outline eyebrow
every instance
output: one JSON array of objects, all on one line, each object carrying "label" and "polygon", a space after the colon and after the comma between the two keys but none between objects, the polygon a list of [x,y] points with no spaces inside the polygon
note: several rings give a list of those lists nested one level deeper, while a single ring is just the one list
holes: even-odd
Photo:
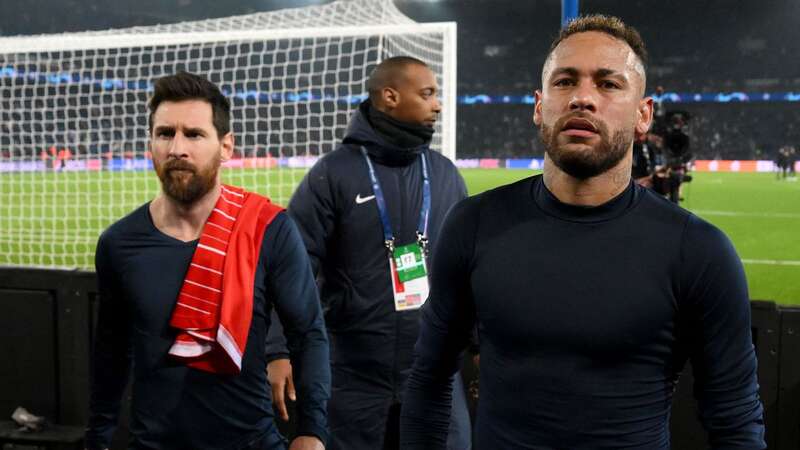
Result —
[{"label": "eyebrow", "polygon": [[568,75],[572,77],[578,77],[578,69],[571,67],[562,67],[560,68],[554,69],[549,78],[553,78],[560,75]]},{"label": "eyebrow", "polygon": [[[184,134],[207,134],[206,130],[201,127],[190,127],[186,128],[182,127]],[[175,132],[177,127],[170,125],[160,125],[155,127],[153,132],[155,133],[167,131]]]},{"label": "eyebrow", "polygon": [[153,128],[153,133],[156,133],[166,131],[175,131],[175,127],[170,125],[160,125]]},{"label": "eyebrow", "polygon": [[601,78],[608,77],[615,77],[627,81],[627,78],[624,73],[609,69],[603,68],[596,71],[595,77]]},{"label": "eyebrow", "polygon": [[[610,76],[617,77],[624,79],[627,79],[623,73],[611,69],[605,68],[601,68],[596,71],[592,76],[596,78],[601,78]],[[560,68],[554,69],[550,76],[550,78],[561,75],[568,75],[574,77],[578,77],[579,73],[578,69],[571,67],[562,67]]]}]

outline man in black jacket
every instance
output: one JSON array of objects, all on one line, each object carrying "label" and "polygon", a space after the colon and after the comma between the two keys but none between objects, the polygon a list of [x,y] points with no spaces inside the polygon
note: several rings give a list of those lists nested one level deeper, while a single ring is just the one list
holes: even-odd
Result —
[{"label": "man in black jacket", "polygon": [[[421,61],[408,57],[393,57],[379,64],[368,79],[369,100],[363,101],[353,116],[341,146],[318,162],[305,177],[290,201],[288,211],[300,228],[319,286],[331,343],[332,395],[329,405],[330,449],[367,450],[399,448],[398,429],[402,392],[411,366],[413,347],[418,335],[419,308],[427,297],[427,247],[438,239],[438,232],[447,211],[456,202],[466,197],[466,185],[452,162],[429,148],[440,107],[435,74]],[[460,378],[456,376],[448,448],[462,450],[471,447],[466,401]],[[278,358],[268,365],[276,405],[285,419],[284,387],[291,379],[288,359]],[[279,347],[274,356],[283,353]]]}]

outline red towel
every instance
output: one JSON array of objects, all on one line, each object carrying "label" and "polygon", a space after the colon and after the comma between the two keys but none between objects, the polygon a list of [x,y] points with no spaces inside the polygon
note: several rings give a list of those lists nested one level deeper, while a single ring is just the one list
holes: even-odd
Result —
[{"label": "red towel", "polygon": [[241,363],[252,318],[254,280],[264,233],[267,227],[282,208],[271,203],[267,198],[236,187],[222,185],[221,194],[204,227],[173,311],[170,325],[180,330],[169,353],[185,362],[190,367],[219,374],[238,374],[241,370]]}]

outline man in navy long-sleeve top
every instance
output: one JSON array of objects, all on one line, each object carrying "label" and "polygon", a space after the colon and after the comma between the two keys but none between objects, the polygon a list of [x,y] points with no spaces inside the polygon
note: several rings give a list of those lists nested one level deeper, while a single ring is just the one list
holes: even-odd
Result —
[{"label": "man in navy long-sleeve top", "polygon": [[421,330],[401,416],[401,449],[442,449],[447,426],[450,381],[474,324],[478,325],[481,361],[476,447],[484,449],[670,449],[669,416],[674,385],[687,360],[691,360],[700,415],[713,449],[765,449],[762,405],[759,399],[747,287],[741,263],[731,243],[719,229],[631,181],[631,155],[634,138],[647,132],[652,120],[653,100],[644,97],[646,52],[637,32],[616,18],[588,15],[569,24],[553,44],[543,67],[542,89],[536,92],[534,119],[546,148],[543,174],[462,201],[449,212],[434,251],[431,294],[423,309]]},{"label": "man in navy long-sleeve top", "polygon": [[[88,449],[108,448],[119,417],[120,402],[132,365],[133,379],[129,446],[135,449],[285,449],[287,445],[275,426],[265,371],[267,331],[270,325],[270,311],[274,308],[283,321],[301,398],[298,408],[298,438],[292,441],[291,450],[323,449],[327,439],[326,406],[330,388],[328,343],[314,279],[301,238],[291,218],[264,198],[221,183],[218,170],[222,161],[232,156],[234,140],[230,128],[230,104],[215,85],[200,76],[184,73],[158,79],[150,105],[150,134],[154,164],[163,188],[161,194],[109,227],[99,238],[96,265],[101,302],[93,358],[90,410],[86,439]],[[218,315],[209,337],[199,327],[175,326],[188,320],[200,323]]]}]

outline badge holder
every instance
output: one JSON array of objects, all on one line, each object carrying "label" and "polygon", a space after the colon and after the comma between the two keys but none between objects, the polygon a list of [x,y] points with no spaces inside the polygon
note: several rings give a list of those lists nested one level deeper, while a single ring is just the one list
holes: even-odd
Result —
[{"label": "badge holder", "polygon": [[381,187],[366,149],[362,145],[361,152],[367,165],[383,229],[385,247],[388,251],[388,261],[396,312],[419,309],[427,299],[429,291],[426,262],[426,258],[428,251],[427,227],[431,201],[430,186],[425,155],[421,152],[420,157],[423,179],[423,204],[420,212],[419,223],[416,234],[416,242],[395,248],[395,239],[391,229],[391,225]]},{"label": "badge holder", "polygon": [[392,246],[389,262],[396,311],[404,311],[418,309],[423,305],[429,295],[429,288],[425,258],[425,250],[419,242],[397,247]]}]

